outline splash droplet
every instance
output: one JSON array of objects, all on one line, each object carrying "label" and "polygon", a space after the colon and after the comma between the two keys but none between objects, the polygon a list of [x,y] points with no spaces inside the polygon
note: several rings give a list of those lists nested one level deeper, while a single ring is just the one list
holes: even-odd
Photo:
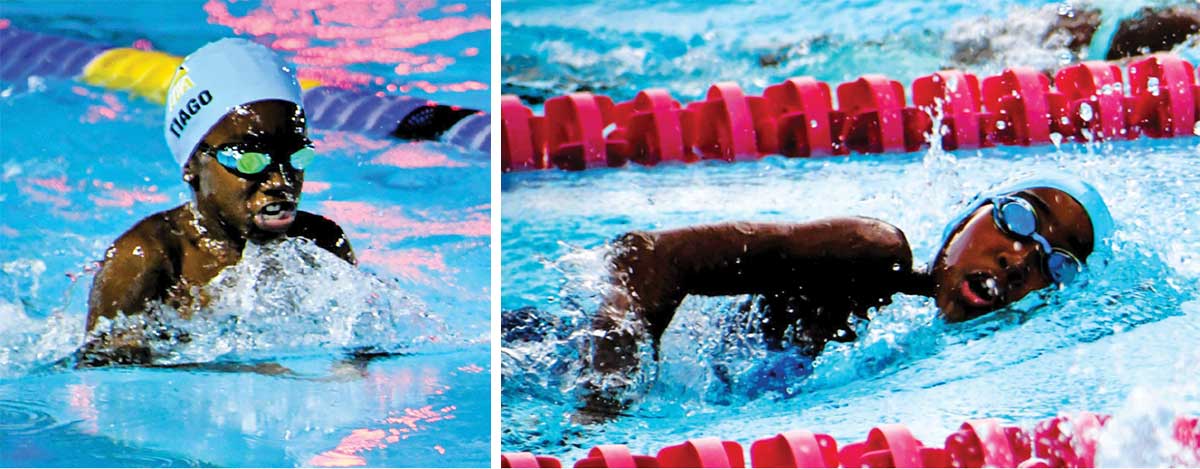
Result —
[{"label": "splash droplet", "polygon": [[1081,103],[1079,109],[1079,115],[1081,119],[1085,122],[1090,122],[1094,116],[1093,108],[1087,103]]}]

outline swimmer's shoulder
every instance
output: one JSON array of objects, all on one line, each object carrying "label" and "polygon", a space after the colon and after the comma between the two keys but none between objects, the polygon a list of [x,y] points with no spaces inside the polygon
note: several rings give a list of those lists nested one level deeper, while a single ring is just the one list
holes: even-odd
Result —
[{"label": "swimmer's shoulder", "polygon": [[165,261],[180,250],[178,248],[183,231],[177,227],[182,216],[187,216],[183,212],[187,210],[185,204],[175,208],[155,213],[144,218],[133,226],[114,241],[112,248],[116,250],[116,254],[124,254],[126,250],[136,255],[143,257],[148,261]]},{"label": "swimmer's shoulder", "polygon": [[320,215],[304,211],[297,211],[296,220],[288,232],[289,236],[309,239],[319,246],[353,264],[357,264],[356,258],[349,241],[341,227],[335,222]]},{"label": "swimmer's shoulder", "polygon": [[147,301],[160,296],[165,290],[177,263],[179,241],[171,237],[174,209],[151,215],[143,219],[119,236],[104,253],[100,269],[95,276],[88,302],[87,330],[92,330],[100,317],[115,317],[116,313],[136,314],[142,312]]}]

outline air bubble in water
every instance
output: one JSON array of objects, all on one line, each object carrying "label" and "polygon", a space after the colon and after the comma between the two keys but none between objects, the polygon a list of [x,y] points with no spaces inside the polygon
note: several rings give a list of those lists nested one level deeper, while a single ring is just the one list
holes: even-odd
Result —
[{"label": "air bubble in water", "polygon": [[1057,150],[1060,147],[1063,137],[1059,132],[1053,132],[1048,136]]},{"label": "air bubble in water", "polygon": [[1000,130],[1004,130],[1006,128],[1006,124],[1005,121],[1001,120],[996,122],[996,128]]},{"label": "air bubble in water", "polygon": [[1160,93],[1160,83],[1158,77],[1150,77],[1147,81],[1147,91],[1152,95],[1157,97]]},{"label": "air bubble in water", "polygon": [[1193,131],[1194,135],[1200,136],[1200,121],[1197,121],[1194,126]]}]

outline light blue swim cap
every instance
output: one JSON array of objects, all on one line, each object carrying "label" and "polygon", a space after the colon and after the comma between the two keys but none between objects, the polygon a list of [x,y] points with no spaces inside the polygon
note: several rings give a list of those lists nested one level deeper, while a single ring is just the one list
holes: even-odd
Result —
[{"label": "light blue swim cap", "polygon": [[1120,0],[1097,0],[1092,2],[1092,6],[1100,9],[1101,21],[1092,37],[1085,59],[1093,61],[1105,61],[1113,40],[1119,28],[1121,22],[1134,16],[1141,7],[1137,3]]},{"label": "light blue swim cap", "polygon": [[207,44],[186,57],[175,73],[168,88],[164,121],[164,135],[175,159],[182,167],[206,134],[234,107],[253,102],[271,99],[284,100],[302,106],[300,88],[292,67],[285,64],[275,52],[264,46],[239,38],[226,38]]},{"label": "light blue swim cap", "polygon": [[[1052,188],[1065,192],[1078,202],[1086,211],[1092,224],[1093,236],[1093,253],[1102,249],[1106,240],[1112,235],[1114,223],[1107,206],[1098,190],[1094,187],[1078,178],[1065,173],[1050,171],[1039,175],[1019,180],[979,194],[967,205],[965,209],[948,224],[943,232],[942,242],[934,256],[939,254],[951,236],[970,215],[991,198],[1033,188]],[[1087,261],[1084,257],[1080,261]]]}]

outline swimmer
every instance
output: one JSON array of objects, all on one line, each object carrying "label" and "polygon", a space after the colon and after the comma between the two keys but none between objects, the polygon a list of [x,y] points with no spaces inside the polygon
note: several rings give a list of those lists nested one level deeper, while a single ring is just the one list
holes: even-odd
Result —
[{"label": "swimmer", "polygon": [[[1036,12],[1017,7],[1005,20],[975,19],[955,24],[945,36],[953,45],[952,66],[965,67],[991,62],[1001,65],[1027,65],[1038,60],[1029,53],[1040,48],[1070,51],[1072,56],[1085,60],[1119,60],[1157,52],[1169,51],[1200,32],[1200,9],[1193,5],[1180,5],[1165,7],[1138,7],[1110,2],[1103,5],[1085,5],[1064,9],[1058,5],[1049,5]],[[1047,68],[1058,68],[1060,59],[1048,56]]]},{"label": "swimmer", "polygon": [[194,199],[178,207],[148,216],[119,237],[106,252],[89,295],[87,325],[90,340],[76,355],[78,365],[147,364],[153,360],[143,330],[96,330],[101,319],[155,314],[149,305],[160,302],[176,310],[186,320],[209,301],[203,288],[225,268],[237,264],[247,243],[267,243],[284,238],[304,238],[354,265],[357,259],[342,229],[332,221],[315,214],[297,210],[306,168],[314,162],[315,155],[307,130],[299,86],[292,70],[269,48],[241,39],[224,39],[203,46],[183,60],[168,88],[164,135]]},{"label": "swimmer", "polygon": [[[1100,194],[1090,185],[1069,176],[1054,176],[1022,181],[977,198],[944,231],[941,246],[929,268],[914,270],[911,249],[903,231],[880,220],[857,217],[825,219],[796,224],[738,222],[649,232],[630,232],[617,239],[611,259],[611,290],[592,321],[592,350],[584,352],[583,407],[575,420],[592,423],[613,418],[628,405],[629,378],[639,367],[640,344],[650,340],[657,361],[658,343],[685,296],[757,295],[761,315],[757,319],[769,350],[787,350],[810,359],[820,353],[828,341],[845,342],[856,340],[849,316],[869,320],[869,310],[889,304],[894,293],[931,297],[945,322],[964,322],[1002,308],[1037,290],[1073,282],[1091,254],[1101,248],[1112,229],[1112,219]],[[806,373],[811,360],[793,360],[791,375]]]}]

